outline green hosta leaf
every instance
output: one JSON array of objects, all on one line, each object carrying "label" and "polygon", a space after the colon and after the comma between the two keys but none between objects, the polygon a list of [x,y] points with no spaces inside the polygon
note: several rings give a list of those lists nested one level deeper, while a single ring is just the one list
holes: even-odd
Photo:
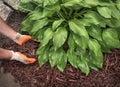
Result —
[{"label": "green hosta leaf", "polygon": [[63,50],[59,50],[59,57],[57,65],[57,68],[62,72],[63,72],[66,66],[67,62],[67,57]]},{"label": "green hosta leaf", "polygon": [[96,56],[99,56],[102,52],[101,53],[101,48],[97,40],[93,39],[90,39],[89,42],[89,49],[93,52],[94,52]]},{"label": "green hosta leaf", "polygon": [[58,2],[60,0],[49,0],[51,4],[54,4]]},{"label": "green hosta leaf", "polygon": [[30,17],[27,17],[26,20],[25,19],[22,23],[22,31],[30,31],[31,30],[31,26],[29,26],[33,24],[33,21],[31,21]]},{"label": "green hosta leaf", "polygon": [[68,50],[67,53],[68,62],[74,67],[77,68],[77,57],[72,51],[72,54],[70,50]]},{"label": "green hosta leaf", "polygon": [[26,2],[21,2],[19,8],[20,11],[25,12],[29,12],[33,11],[36,7],[37,5],[31,2],[31,0],[27,1],[29,0],[24,1]]},{"label": "green hosta leaf", "polygon": [[71,33],[68,39],[68,43],[70,52],[72,53],[72,52],[75,48],[75,42],[72,35]]},{"label": "green hosta leaf", "polygon": [[115,29],[106,29],[105,31],[104,29],[102,36],[105,43],[109,46],[115,48],[119,48],[120,46],[120,42],[118,36],[118,34]]},{"label": "green hosta leaf", "polygon": [[74,34],[73,37],[74,40],[77,45],[84,50],[87,48],[89,40],[87,39],[83,36],[80,37],[80,36]]},{"label": "green hosta leaf", "polygon": [[91,62],[88,63],[88,64],[90,68],[96,71],[98,71],[99,70],[97,66]]},{"label": "green hosta leaf", "polygon": [[38,40],[38,42],[42,42],[41,41],[43,38],[44,32],[45,30],[44,29],[40,29],[39,31],[33,34],[32,35],[33,38]]},{"label": "green hosta leaf", "polygon": [[83,60],[85,59],[80,57],[84,57],[82,56],[77,58],[77,63],[78,67],[81,71],[87,75],[88,75],[89,71],[90,71],[89,68],[87,61]]},{"label": "green hosta leaf", "polygon": [[[91,64],[93,64],[99,68],[102,68],[103,66],[103,57],[102,52],[99,52],[99,55],[96,55],[92,52],[90,52],[90,56],[89,54]],[[91,68],[93,68],[92,66]],[[94,66],[94,68],[95,68],[95,67]]]},{"label": "green hosta leaf", "polygon": [[104,17],[107,18],[111,18],[111,13],[112,15],[111,9],[107,7],[97,7],[98,12]]},{"label": "green hosta leaf", "polygon": [[43,38],[44,32],[45,30],[44,29],[40,29],[37,33],[33,34],[34,39],[37,39],[39,41],[37,42],[41,42],[41,41]]},{"label": "green hosta leaf", "polygon": [[80,3],[82,0],[67,0],[65,1],[63,0],[63,4],[62,5],[66,7],[73,6]]},{"label": "green hosta leaf", "polygon": [[42,17],[50,17],[56,12],[60,10],[60,6],[56,4],[57,5],[53,5],[47,6],[44,8]]},{"label": "green hosta leaf", "polygon": [[99,0],[84,0],[86,4],[91,5],[96,5],[94,6],[99,5]]},{"label": "green hosta leaf", "polygon": [[55,67],[53,66],[57,65],[59,58],[61,55],[59,51],[60,50],[54,51],[53,47],[51,50],[50,48],[49,56],[49,60],[51,67]]},{"label": "green hosta leaf", "polygon": [[53,31],[61,25],[61,24],[64,20],[63,19],[59,19],[59,20],[54,21],[52,25],[52,27]]},{"label": "green hosta leaf", "polygon": [[48,5],[52,5],[56,3],[57,2],[59,1],[57,0],[46,0],[42,1],[44,2],[43,6],[44,4],[44,7]]},{"label": "green hosta leaf", "polygon": [[47,18],[43,18],[45,19],[38,20],[34,22],[33,27],[31,31],[33,34],[33,32],[37,32],[37,31],[45,26],[49,23],[49,20]]},{"label": "green hosta leaf", "polygon": [[110,19],[106,20],[107,25],[111,27],[116,28],[120,27],[120,20],[114,19]]},{"label": "green hosta leaf", "polygon": [[79,20],[75,19],[70,21],[69,22],[70,31],[71,29],[75,34],[79,34],[77,35],[82,36],[86,38],[86,39],[90,39],[89,38],[88,34],[84,26],[79,23]]},{"label": "green hosta leaf", "polygon": [[37,54],[39,54],[38,59],[38,60],[40,67],[48,61],[49,57],[49,53],[48,48],[40,48],[37,50]]},{"label": "green hosta leaf", "polygon": [[112,7],[110,8],[112,12],[112,16],[119,20],[120,18],[120,11],[113,5],[114,6],[110,6]]},{"label": "green hosta leaf", "polygon": [[43,0],[32,0],[34,3],[41,4],[43,3]]},{"label": "green hosta leaf", "polygon": [[91,11],[89,11],[83,15],[85,16],[84,20],[85,18],[89,24],[93,24],[98,25],[105,26],[105,22],[103,21],[103,17],[101,17],[97,12]]},{"label": "green hosta leaf", "polygon": [[53,37],[53,43],[55,47],[55,50],[62,46],[65,42],[67,38],[68,33],[66,29],[67,28],[62,27],[59,27],[55,33]]},{"label": "green hosta leaf", "polygon": [[90,27],[88,28],[90,29],[87,29],[88,32],[90,36],[91,36],[96,39],[101,41],[102,39],[102,31],[100,30],[103,30],[96,26],[92,26]]},{"label": "green hosta leaf", "polygon": [[120,0],[116,0],[116,4],[118,9],[120,10]]},{"label": "green hosta leaf", "polygon": [[49,28],[44,32],[44,36],[42,42],[41,40],[41,45],[42,47],[46,45],[47,43],[48,45],[49,40],[52,39],[54,33],[53,32],[51,28]]},{"label": "green hosta leaf", "polygon": [[30,15],[30,19],[33,20],[38,20],[42,18],[42,12],[36,11],[32,11]]},{"label": "green hosta leaf", "polygon": [[111,25],[109,26],[114,27],[120,27],[120,20],[112,19],[111,20]]},{"label": "green hosta leaf", "polygon": [[106,44],[103,40],[101,41],[99,41],[99,43],[101,46],[101,48],[102,52],[106,53],[110,53],[111,51],[109,46],[107,45]]},{"label": "green hosta leaf", "polygon": [[43,5],[45,8],[46,5],[50,5],[50,1],[48,0],[44,0],[43,3],[44,1]]},{"label": "green hosta leaf", "polygon": [[[88,17],[81,19],[80,20],[80,24],[82,24],[84,26],[91,26],[90,21],[91,23],[90,19],[91,21],[91,18],[86,18]],[[93,23],[93,22],[92,21],[92,23]]]}]

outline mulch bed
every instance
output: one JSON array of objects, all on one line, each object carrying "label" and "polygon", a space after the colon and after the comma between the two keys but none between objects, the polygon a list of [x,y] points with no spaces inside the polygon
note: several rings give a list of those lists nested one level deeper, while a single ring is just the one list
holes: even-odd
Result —
[{"label": "mulch bed", "polygon": [[[51,68],[49,63],[47,63],[40,68],[37,61],[35,64],[28,65],[25,65],[19,62],[15,61],[3,61],[2,66],[5,69],[4,72],[9,72],[14,76],[15,76],[17,83],[18,81],[21,85],[21,87],[120,87],[120,49],[113,49],[111,54],[104,54],[104,67],[98,72],[91,70],[91,71],[87,77],[85,74],[81,73],[81,71],[72,67],[70,64],[67,64],[65,71],[62,73],[55,67],[56,68]],[[10,41],[6,42],[8,43],[0,42],[5,44],[1,47],[3,48],[21,52],[25,54],[30,57],[37,57],[35,54],[38,44],[37,42],[30,41],[26,42],[23,46],[19,46],[15,43]],[[18,29],[15,31],[20,31],[20,25],[25,15],[19,12],[12,12],[7,22],[7,23],[15,29]]]}]

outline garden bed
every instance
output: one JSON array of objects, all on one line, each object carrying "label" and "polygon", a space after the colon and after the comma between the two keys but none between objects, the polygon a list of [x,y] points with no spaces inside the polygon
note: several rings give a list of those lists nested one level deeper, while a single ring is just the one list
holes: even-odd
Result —
[{"label": "garden bed", "polygon": [[[3,72],[9,72],[17,79],[15,80],[21,84],[21,87],[120,87],[120,49],[113,49],[111,54],[104,54],[104,67],[98,72],[91,70],[88,76],[84,75],[86,74],[81,73],[81,71],[72,67],[70,64],[67,64],[67,65],[63,73],[62,73],[55,67],[56,68],[51,68],[49,64],[50,63],[47,63],[43,66],[40,68],[37,61],[35,64],[29,65],[25,65],[19,62],[15,61],[3,61],[2,66],[6,70]],[[35,54],[35,52],[38,47],[38,43],[36,42],[30,41],[26,42],[23,46],[19,46],[15,43],[10,41],[11,40],[5,41],[8,39],[4,40],[0,43],[4,43],[4,45],[2,45],[2,48],[8,49],[16,51],[19,51],[25,54],[30,57],[37,57]],[[12,12],[7,21],[7,23],[15,29],[20,32],[21,25],[20,25],[25,15],[19,12]]]}]

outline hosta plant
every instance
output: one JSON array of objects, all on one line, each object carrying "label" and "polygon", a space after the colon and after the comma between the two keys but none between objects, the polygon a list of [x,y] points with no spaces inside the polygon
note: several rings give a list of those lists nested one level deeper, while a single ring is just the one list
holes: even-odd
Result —
[{"label": "hosta plant", "polygon": [[38,51],[37,49],[38,60],[40,67],[44,64],[49,61],[51,67],[55,67],[56,66],[59,70],[63,72],[65,68],[67,63],[69,63],[75,68],[76,68],[80,69],[83,73],[88,74],[90,70],[90,69],[99,70],[103,65],[103,53],[107,52],[111,52],[112,47],[113,48],[120,48],[120,39],[119,41],[120,35],[120,0],[21,0],[20,6],[20,10],[29,14],[27,16],[22,23],[22,30],[29,33],[33,38],[37,38],[40,43],[39,46]]}]

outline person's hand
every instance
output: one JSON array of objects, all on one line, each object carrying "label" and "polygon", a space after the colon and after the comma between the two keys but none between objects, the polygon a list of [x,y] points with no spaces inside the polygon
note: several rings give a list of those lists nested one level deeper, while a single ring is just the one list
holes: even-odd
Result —
[{"label": "person's hand", "polygon": [[33,38],[29,35],[22,35],[19,33],[17,33],[17,34],[14,41],[19,45],[21,45],[27,41]]},{"label": "person's hand", "polygon": [[[23,35],[19,33],[18,32],[14,41],[15,42],[19,45],[22,45],[29,40],[33,38],[29,35]],[[36,39],[32,40],[35,42],[38,42],[38,40]]]},{"label": "person's hand", "polygon": [[18,44],[21,45],[32,38],[31,36],[27,35],[21,35],[18,41]]},{"label": "person's hand", "polygon": [[12,56],[11,60],[16,60],[21,62],[25,64],[31,64],[36,62],[36,58],[30,58],[20,52],[16,52],[10,51],[12,52]]}]

